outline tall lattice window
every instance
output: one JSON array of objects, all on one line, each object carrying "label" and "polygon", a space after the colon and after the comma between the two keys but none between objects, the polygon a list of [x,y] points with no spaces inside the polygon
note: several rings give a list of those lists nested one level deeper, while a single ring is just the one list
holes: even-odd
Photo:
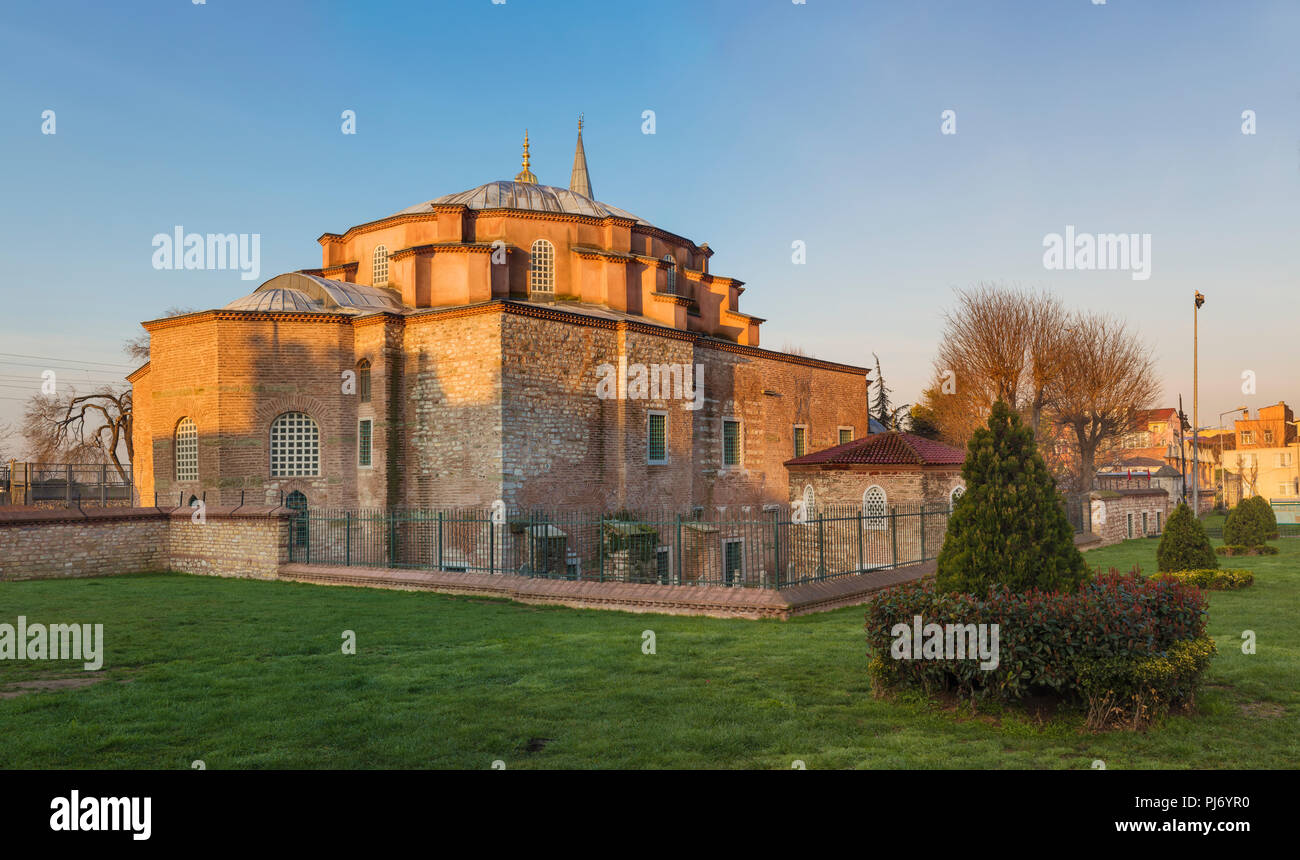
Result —
[{"label": "tall lattice window", "polygon": [[183,417],[176,427],[174,448],[175,454],[175,481],[198,481],[198,434],[195,422],[188,417]]},{"label": "tall lattice window", "polygon": [[358,424],[358,466],[363,467],[372,467],[372,447],[373,423],[372,419],[361,419]]},{"label": "tall lattice window", "polygon": [[313,477],[319,475],[319,430],[315,421],[309,416],[300,412],[290,412],[279,416],[272,422],[270,440],[270,477]]},{"label": "tall lattice window", "polygon": [[676,294],[677,290],[677,264],[675,258],[670,254],[663,256],[663,261],[670,264],[667,273],[667,281],[666,292],[670,294]]},{"label": "tall lattice window", "polygon": [[384,287],[388,285],[389,268],[388,261],[388,253],[386,247],[382,244],[375,247],[372,256],[372,286]]},{"label": "tall lattice window", "polygon": [[873,485],[864,492],[863,501],[863,513],[866,518],[866,527],[875,530],[886,530],[887,498],[885,490],[877,485]]},{"label": "tall lattice window", "polygon": [[723,439],[723,467],[739,466],[741,462],[741,440],[740,431],[741,425],[738,420],[724,419],[722,423]]},{"label": "tall lattice window", "polygon": [[530,293],[555,294],[555,253],[553,244],[544,239],[539,239],[532,242],[530,260]]},{"label": "tall lattice window", "polygon": [[667,463],[666,438],[666,413],[660,412],[650,412],[647,416],[647,462],[652,465],[663,464]]},{"label": "tall lattice window", "polygon": [[363,359],[358,362],[356,367],[357,381],[357,391],[361,403],[369,403],[371,400],[371,364],[368,359]]},{"label": "tall lattice window", "polygon": [[806,449],[807,427],[800,425],[795,425],[793,429],[793,456],[797,458],[805,455]]}]

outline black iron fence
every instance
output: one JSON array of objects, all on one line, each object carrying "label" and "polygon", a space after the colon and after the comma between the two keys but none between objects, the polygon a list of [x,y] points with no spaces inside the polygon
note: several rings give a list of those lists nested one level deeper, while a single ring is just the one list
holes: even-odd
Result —
[{"label": "black iron fence", "polygon": [[[936,558],[946,534],[950,508],[947,504],[896,506],[869,514],[858,505],[820,505],[806,511],[783,506],[736,506],[710,516],[664,512],[496,511],[480,509],[305,510],[290,525],[290,560],[301,563],[456,571],[595,581],[778,588],[919,563]],[[1081,530],[1087,529],[1086,497]]]},{"label": "black iron fence", "polygon": [[134,502],[130,464],[123,466],[124,475],[112,464],[44,464],[10,461],[0,467],[0,505],[20,505],[40,507],[70,507],[75,505],[128,506]]}]

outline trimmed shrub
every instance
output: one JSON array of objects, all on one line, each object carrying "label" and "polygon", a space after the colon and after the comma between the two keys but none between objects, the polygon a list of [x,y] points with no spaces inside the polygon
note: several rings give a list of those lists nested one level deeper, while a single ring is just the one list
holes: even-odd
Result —
[{"label": "trimmed shrub", "polygon": [[1157,549],[1157,566],[1159,571],[1169,571],[1218,568],[1218,561],[1203,526],[1193,515],[1189,507],[1181,502],[1170,515],[1166,524]]},{"label": "trimmed shrub", "polygon": [[1175,642],[1163,654],[1110,658],[1081,665],[1079,685],[1087,704],[1087,724],[1090,729],[1099,730],[1117,727],[1141,729],[1174,707],[1194,705],[1196,689],[1201,675],[1217,650],[1213,639],[1205,637]]},{"label": "trimmed shrub", "polygon": [[1215,549],[1216,554],[1220,555],[1235,556],[1247,556],[1276,555],[1279,551],[1277,547],[1265,544],[1263,545],[1251,547],[1239,545],[1227,545],[1221,546]]},{"label": "trimmed shrub", "polygon": [[1256,496],[1244,500],[1230,512],[1224,526],[1223,537],[1226,545],[1241,545],[1250,547],[1263,545],[1267,540],[1278,538],[1278,529],[1275,514],[1267,501],[1262,497]]},{"label": "trimmed shrub", "polygon": [[[1134,573],[1121,575],[1114,571],[1090,580],[1073,593],[1013,592],[1007,589],[990,589],[985,597],[942,592],[931,580],[885,589],[874,597],[867,614],[866,634],[871,657],[868,670],[874,693],[880,695],[890,688],[913,687],[926,691],[954,690],[973,699],[1015,700],[1044,687],[1066,696],[1081,696],[1080,666],[1105,659],[1161,656],[1176,642],[1205,636],[1206,604],[1202,591],[1170,580],[1145,579]],[[955,646],[961,638],[961,630],[977,624],[998,625],[997,666],[982,670],[979,659],[948,657],[946,648],[951,624]],[[905,659],[900,651],[904,632],[913,633],[920,616],[922,640],[933,640],[936,624],[943,635],[944,653],[937,659]]]},{"label": "trimmed shrub", "polygon": [[1166,578],[1193,587],[1209,590],[1233,590],[1247,587],[1254,583],[1254,577],[1251,571],[1240,569],[1210,569],[1206,570],[1191,570],[1159,573],[1160,578]]},{"label": "trimmed shrub", "polygon": [[1020,593],[1035,588],[1045,590],[1073,590],[1087,578],[1087,565],[1073,541],[1073,530],[1057,494],[1055,482],[1036,448],[1032,430],[1022,424],[1020,416],[1000,401],[994,404],[987,426],[974,431],[962,472],[967,487],[949,520],[945,541],[938,557],[936,580],[941,591],[985,593],[990,587],[1004,587]]}]

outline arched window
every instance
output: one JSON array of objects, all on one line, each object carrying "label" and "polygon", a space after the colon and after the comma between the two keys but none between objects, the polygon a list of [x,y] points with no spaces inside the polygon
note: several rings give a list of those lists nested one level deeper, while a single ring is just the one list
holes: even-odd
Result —
[{"label": "arched window", "polygon": [[306,514],[308,505],[306,496],[301,491],[293,491],[285,498],[285,507],[297,512],[292,519],[291,532],[292,546],[296,548],[306,547],[308,542],[308,518]]},{"label": "arched window", "polygon": [[372,286],[385,287],[388,285],[388,253],[386,248],[383,244],[375,246],[372,256]]},{"label": "arched window", "polygon": [[867,519],[865,524],[868,529],[879,530],[886,530],[887,498],[885,490],[878,485],[873,485],[864,492],[863,499],[863,514]]},{"label": "arched window", "polygon": [[805,510],[810,516],[813,512],[815,507],[815,495],[813,487],[809,484],[803,489],[803,499]]},{"label": "arched window", "polygon": [[555,278],[554,269],[555,257],[554,246],[548,240],[539,239],[532,242],[530,260],[530,293],[554,294],[555,288]]},{"label": "arched window", "polygon": [[670,265],[667,271],[667,282],[666,291],[670,294],[676,294],[677,290],[677,264],[675,259],[671,254],[667,254],[663,257],[663,261],[669,263]]},{"label": "arched window", "polygon": [[955,510],[955,506],[959,498],[963,496],[965,492],[965,487],[959,484],[950,491],[950,511]]},{"label": "arched window", "polygon": [[361,403],[369,403],[371,400],[371,364],[368,359],[362,359],[356,365],[357,387],[357,391]]},{"label": "arched window", "polygon": [[198,436],[196,424],[190,417],[183,417],[177,425],[175,432],[174,450],[175,454],[175,481],[198,481]]},{"label": "arched window", "polygon": [[270,436],[270,477],[314,477],[319,475],[319,430],[317,424],[310,416],[300,412],[291,412],[280,415],[272,422]]}]

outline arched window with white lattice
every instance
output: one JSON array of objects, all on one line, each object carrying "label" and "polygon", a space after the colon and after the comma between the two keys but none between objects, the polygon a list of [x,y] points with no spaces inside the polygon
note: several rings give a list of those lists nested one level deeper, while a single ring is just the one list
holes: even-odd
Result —
[{"label": "arched window with white lattice", "polygon": [[887,504],[887,495],[884,489],[878,485],[873,485],[864,492],[862,506],[863,514],[866,519],[865,527],[874,530],[886,530]]},{"label": "arched window with white lattice", "polygon": [[964,494],[966,488],[962,485],[958,485],[953,488],[950,493],[950,511],[955,510],[955,506],[957,502]]},{"label": "arched window with white lattice", "polygon": [[812,485],[808,484],[804,488],[802,496],[805,509],[810,515],[813,514],[815,507],[815,494]]},{"label": "arched window with white lattice", "polygon": [[174,443],[175,461],[175,481],[198,481],[198,434],[195,422],[190,417],[183,417],[176,426]]},{"label": "arched window with white lattice", "polygon": [[676,294],[677,290],[677,264],[675,259],[672,254],[667,254],[661,259],[669,265],[667,271],[666,292],[670,294]]},{"label": "arched window with white lattice", "polygon": [[289,412],[279,416],[271,423],[270,438],[270,477],[314,477],[320,475],[319,427],[311,417],[302,412]]},{"label": "arched window with white lattice", "polygon": [[385,245],[376,245],[372,255],[372,285],[378,287],[388,287],[389,275],[388,253]]},{"label": "arched window with white lattice", "polygon": [[553,296],[555,291],[555,252],[552,243],[544,239],[537,239],[532,244],[530,254],[530,271],[529,286],[530,294],[541,294],[545,296]]}]

